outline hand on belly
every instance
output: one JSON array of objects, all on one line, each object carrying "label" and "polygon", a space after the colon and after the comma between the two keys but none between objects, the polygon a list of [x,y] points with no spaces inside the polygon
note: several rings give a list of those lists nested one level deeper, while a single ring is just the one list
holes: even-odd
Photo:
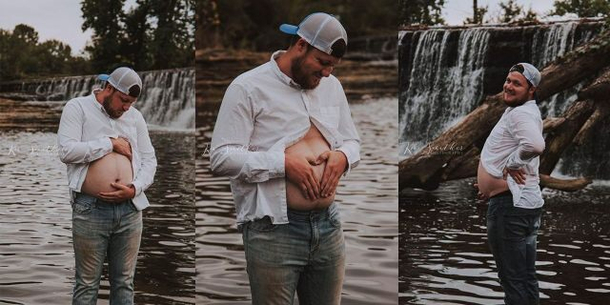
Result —
[{"label": "hand on belly", "polygon": [[[325,197],[318,195],[318,197],[313,199],[297,185],[288,179],[287,178],[286,183],[287,203],[289,208],[300,210],[311,210],[324,208],[330,205],[334,200],[335,193],[333,192]],[[318,165],[312,165],[313,175],[317,181],[321,181],[326,165],[326,161]]]},{"label": "hand on belly", "polygon": [[329,151],[330,147],[328,143],[312,122],[310,129],[301,140],[289,147],[285,149],[286,161],[286,181],[287,203],[290,208],[301,210],[309,210],[325,208],[331,204],[334,200],[335,190],[338,179],[328,171],[328,164],[334,163],[337,160],[336,155]]},{"label": "hand on belly", "polygon": [[[87,175],[81,189],[82,192],[105,200],[114,201],[107,197],[105,199],[103,194],[118,192],[123,193],[129,191],[124,188],[130,189],[127,185],[131,184],[133,180],[132,166],[130,160],[125,156],[115,152],[111,152],[103,157],[91,163],[88,168]],[[123,198],[127,194],[118,194]]]}]

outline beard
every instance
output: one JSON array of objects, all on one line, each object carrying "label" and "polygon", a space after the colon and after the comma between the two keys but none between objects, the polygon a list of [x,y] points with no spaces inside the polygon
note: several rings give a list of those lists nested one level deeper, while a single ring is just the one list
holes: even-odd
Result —
[{"label": "beard", "polygon": [[[503,99],[505,104],[510,107],[517,107],[522,105],[526,102],[530,100],[528,95],[520,96],[515,95],[514,93],[510,93],[505,91],[504,93],[503,91]],[[506,98],[508,95],[508,99]]]},{"label": "beard", "polygon": [[303,62],[308,53],[307,53],[299,57],[293,59],[291,63],[291,68],[292,78],[294,82],[298,84],[304,89],[314,89],[319,85],[321,77],[317,77],[316,75],[312,74],[308,74],[303,68]]},{"label": "beard", "polygon": [[123,112],[112,109],[111,105],[112,99],[115,93],[115,92],[104,98],[103,103],[104,110],[106,111],[106,112],[111,118],[116,119],[122,116]]}]

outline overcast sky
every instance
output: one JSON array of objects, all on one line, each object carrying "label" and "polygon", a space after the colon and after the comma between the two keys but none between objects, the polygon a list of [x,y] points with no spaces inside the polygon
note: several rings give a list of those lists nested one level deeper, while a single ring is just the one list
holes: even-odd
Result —
[{"label": "overcast sky", "polygon": [[[80,0],[0,0],[0,29],[12,30],[16,24],[23,23],[35,28],[39,34],[40,40],[57,39],[71,46],[73,55],[80,54],[91,37],[91,30],[84,32],[80,29],[83,23]],[[466,18],[472,16],[472,0],[446,0],[443,13],[445,19],[449,25],[461,25]],[[518,0],[516,1],[526,9],[531,8],[540,15],[544,15],[552,9],[553,0]],[[488,6],[488,16],[497,17],[500,13],[500,8],[498,4],[502,0],[478,0],[478,6]],[[126,0],[126,7],[134,6],[135,0]]]},{"label": "overcast sky", "polygon": [[[39,41],[54,39],[61,41],[70,45],[72,49],[72,54],[76,55],[82,52],[86,43],[91,39],[92,32],[90,30],[83,32],[81,28],[83,23],[80,0],[0,0],[0,28],[12,31],[15,25],[22,23],[32,26],[39,34]],[[126,0],[126,7],[134,6],[135,0]]]},{"label": "overcast sky", "polygon": [[[465,19],[473,15],[473,0],[446,0],[443,12],[443,16],[448,25],[462,25]],[[526,11],[530,8],[540,16],[543,16],[552,10],[554,1],[552,0],[517,0],[517,3],[522,6]],[[501,2],[507,2],[507,0],[502,1],[500,0],[478,0],[478,6],[481,7],[488,6],[488,11],[485,17],[485,21],[490,17],[494,18],[500,15],[501,10],[499,4]]]}]

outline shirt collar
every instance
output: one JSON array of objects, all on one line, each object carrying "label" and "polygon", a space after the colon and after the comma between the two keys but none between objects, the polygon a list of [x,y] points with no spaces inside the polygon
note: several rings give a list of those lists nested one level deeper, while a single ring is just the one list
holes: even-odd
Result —
[{"label": "shirt collar", "polygon": [[508,107],[506,111],[509,112],[518,107],[526,106],[530,106],[533,105],[537,107],[536,102],[536,100],[530,100],[518,106],[514,107]]},{"label": "shirt collar", "polygon": [[274,52],[271,56],[270,61],[272,69],[277,78],[287,85],[292,87],[299,88],[300,88],[300,85],[299,85],[293,81],[290,77],[280,70],[276,60],[279,56],[280,56],[287,52],[284,50],[279,50]]}]

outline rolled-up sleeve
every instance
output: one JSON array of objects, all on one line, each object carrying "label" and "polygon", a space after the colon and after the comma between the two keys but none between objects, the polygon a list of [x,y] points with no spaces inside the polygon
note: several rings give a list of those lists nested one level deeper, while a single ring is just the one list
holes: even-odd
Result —
[{"label": "rolled-up sleeve", "polygon": [[64,163],[89,163],[98,159],[111,152],[113,148],[112,143],[109,137],[102,137],[98,139],[87,141],[81,141],[84,116],[83,110],[74,102],[68,102],[63,109],[58,132],[58,152],[60,160]]},{"label": "rolled-up sleeve", "polygon": [[151,141],[146,123],[146,122],[140,113],[136,123],[137,139],[138,147],[136,147],[141,158],[141,163],[138,171],[136,174],[132,183],[135,189],[135,194],[136,196],[140,195],[143,191],[147,190],[154,180],[154,177],[156,172],[157,162],[154,148]]},{"label": "rolled-up sleeve", "polygon": [[284,161],[284,150],[262,151],[255,151],[255,148],[250,147],[250,139],[254,130],[255,110],[246,90],[242,85],[233,82],[226,91],[222,102],[213,133],[210,154],[211,169],[214,174],[250,183],[257,183],[285,176]]}]

